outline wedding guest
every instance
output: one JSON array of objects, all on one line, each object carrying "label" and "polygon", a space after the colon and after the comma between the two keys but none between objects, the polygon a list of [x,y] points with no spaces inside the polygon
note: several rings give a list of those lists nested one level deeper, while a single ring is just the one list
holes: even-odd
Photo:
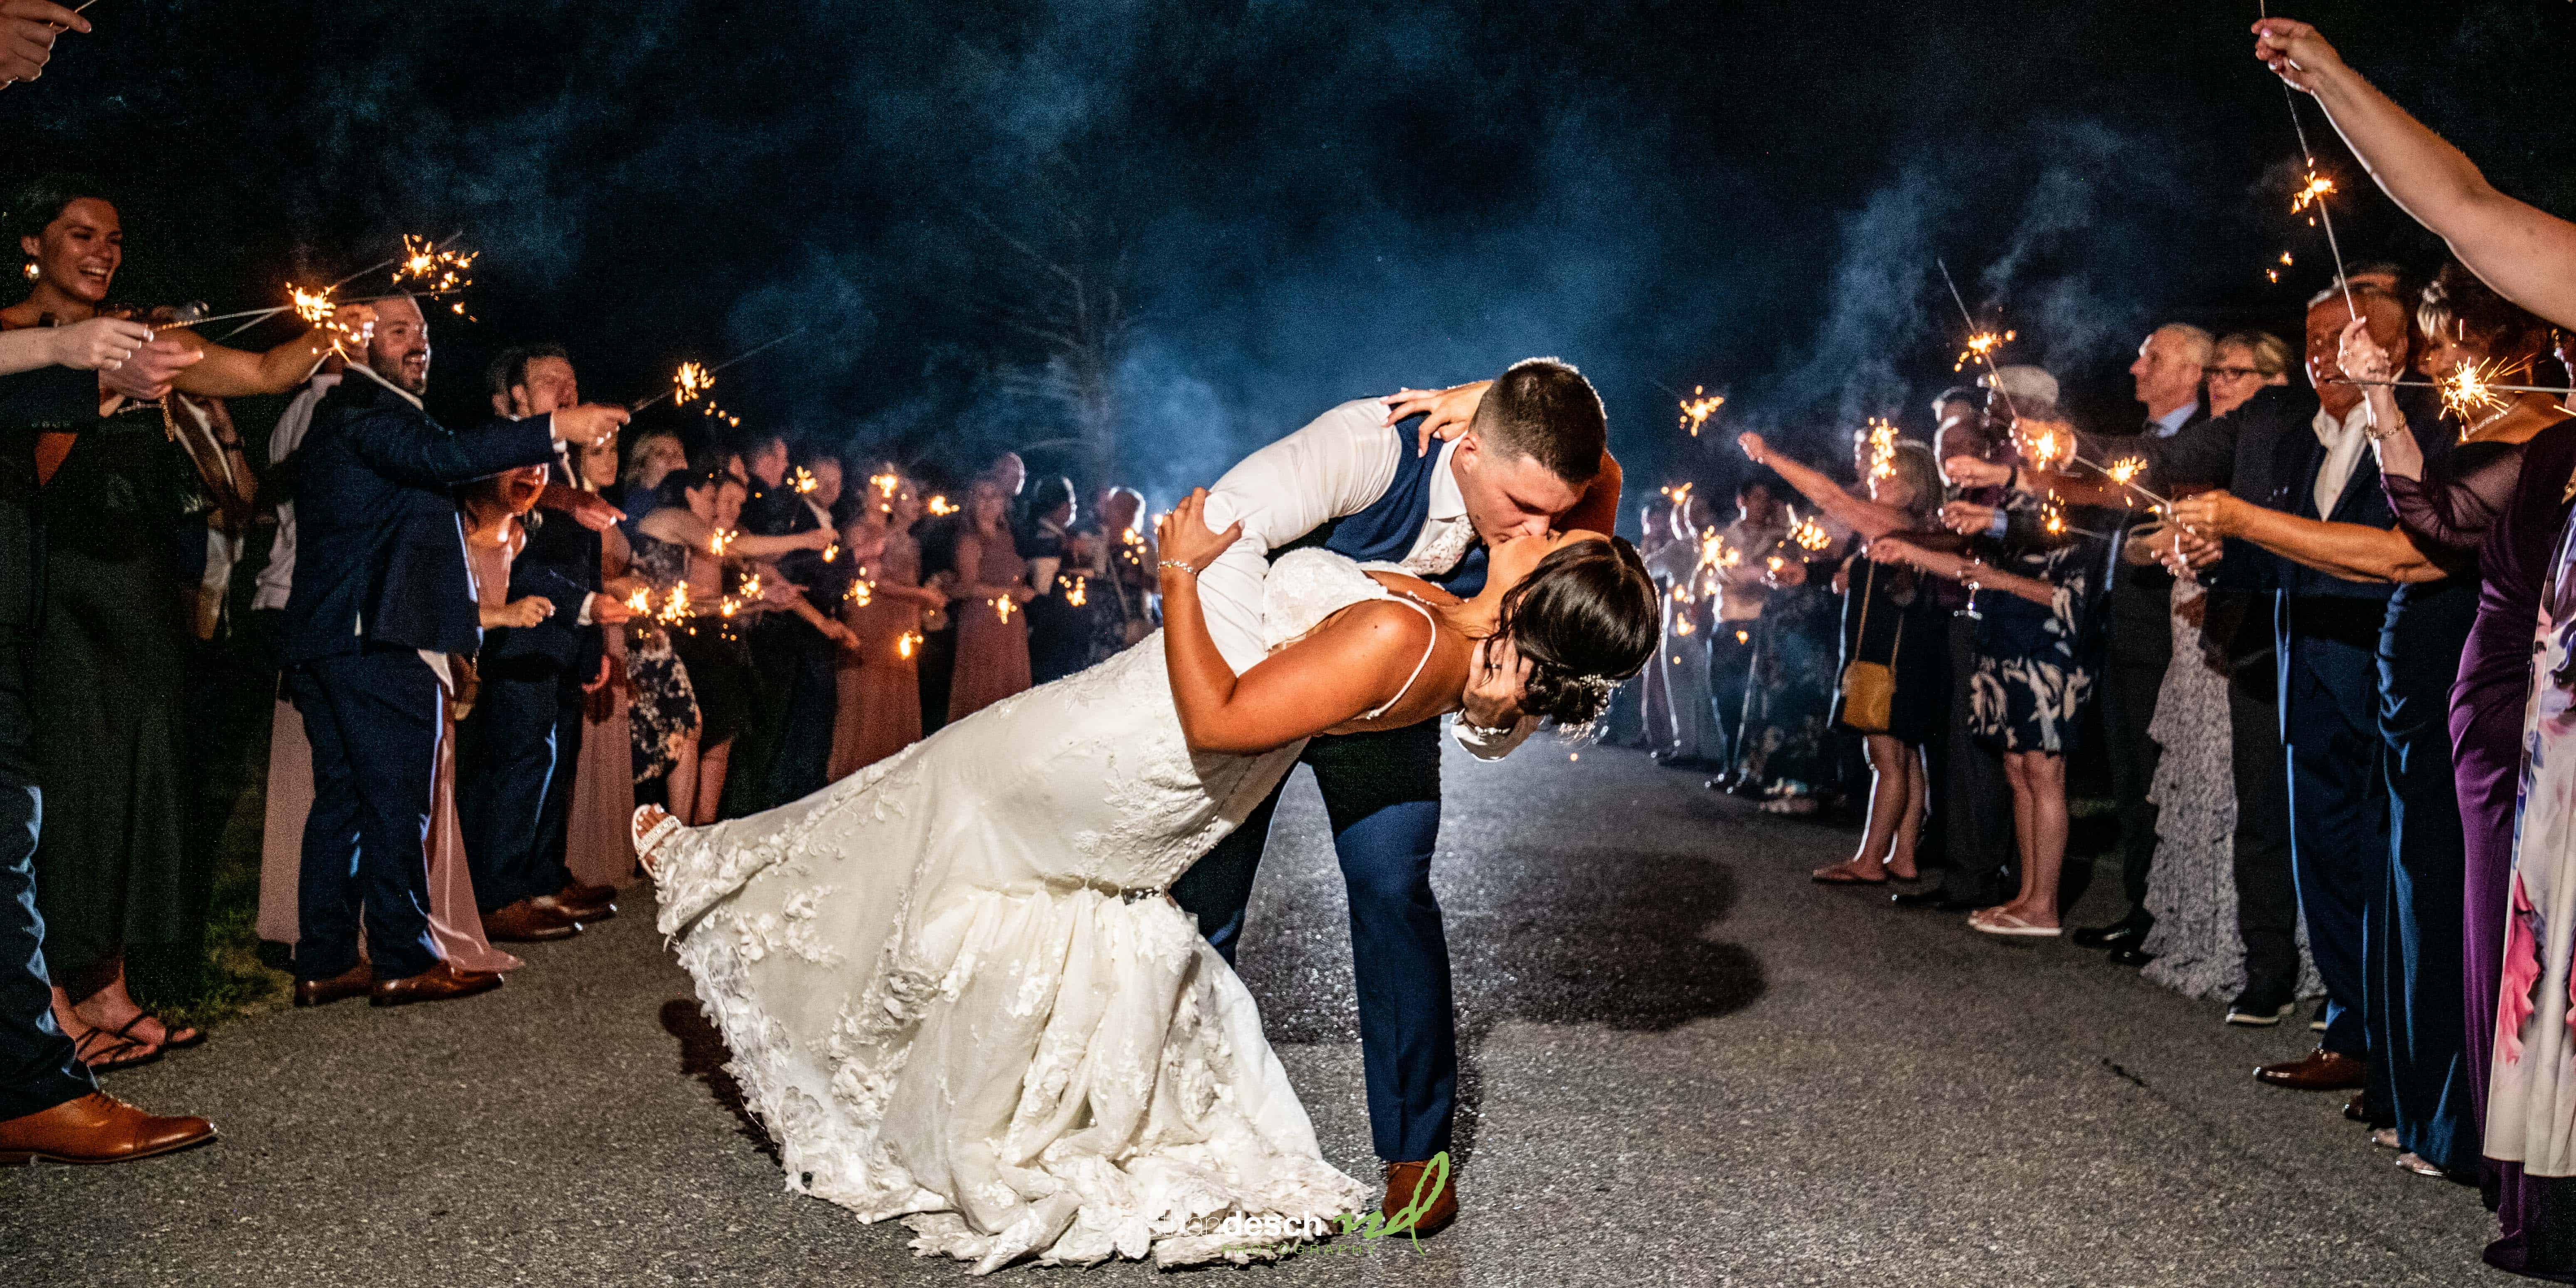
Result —
[{"label": "wedding guest", "polygon": [[[1647,731],[1648,689],[1654,687],[1658,706],[1661,702],[1657,666],[1651,661],[1638,676],[1624,683],[1614,694],[1595,730],[1595,741],[1602,745],[1644,749],[1655,745]],[[1639,510],[1640,536],[1637,547],[1643,560],[1651,567],[1654,557],[1670,540],[1669,505],[1659,497],[1642,505]]]},{"label": "wedding guest", "polygon": [[920,553],[912,532],[921,517],[921,502],[913,482],[887,470],[893,486],[843,530],[844,547],[868,570],[869,593],[866,602],[846,601],[842,607],[843,620],[857,638],[857,647],[841,651],[838,664],[839,704],[830,774],[835,782],[901,750],[922,737],[916,662],[924,611],[944,605],[945,595],[919,584]]},{"label": "wedding guest", "polygon": [[[2393,956],[2372,977],[2389,979],[2387,1077],[2394,1137],[2409,1168],[2425,1175],[2464,1174],[2477,1166],[2462,985],[2463,932],[2482,950],[2495,932],[2478,933],[2459,900],[2471,883],[2460,813],[2453,808],[2493,794],[2496,761],[2460,740],[2461,770],[2453,768],[2451,728],[2475,729],[2474,721],[2433,717],[2473,690],[2448,688],[2444,676],[2473,673],[2477,584],[2468,577],[2494,516],[2512,494],[2528,442],[2569,416],[2547,393],[2525,393],[2473,414],[2456,447],[2428,462],[2391,389],[2364,387],[2384,484],[2397,513],[2395,529],[2306,522],[2220,503],[2188,512],[2207,533],[2244,538],[2291,560],[2343,575],[2403,583],[2392,597],[2380,644],[2380,731],[2387,742],[2391,877],[2388,946]],[[2454,263],[2425,290],[2417,321],[2435,352],[2428,365],[2439,375],[2471,362],[2529,369],[2550,350],[2550,326],[2499,297]],[[2390,379],[2398,365],[2366,327],[2346,325],[2340,359],[2358,379]],[[2469,999],[2487,995],[2485,985],[2469,985]]]},{"label": "wedding guest", "polygon": [[947,718],[953,722],[1032,686],[1026,606],[1035,596],[1027,563],[1018,553],[1008,521],[1009,499],[1002,477],[980,478],[970,491],[966,510],[969,526],[958,535],[955,548],[956,583],[953,588],[958,643]]},{"label": "wedding guest", "polygon": [[[925,642],[918,660],[925,733],[934,733],[950,719],[962,611],[967,607],[958,598],[955,552],[957,539],[973,522],[967,508],[935,492],[926,503],[928,516],[918,530],[924,584],[942,587],[950,593],[953,611],[933,613],[925,625]],[[1025,484],[1026,466],[1016,453],[1006,452],[995,458],[978,477],[991,479],[1014,502]]]},{"label": "wedding guest", "polygon": [[[368,992],[379,1006],[464,997],[499,986],[498,974],[463,970],[440,957],[429,933],[425,852],[445,703],[456,691],[455,657],[476,652],[482,637],[450,488],[507,469],[553,461],[555,440],[597,441],[628,419],[624,409],[587,404],[455,436],[422,409],[431,352],[426,322],[414,300],[397,296],[376,306],[366,353],[320,405],[299,456],[297,571],[283,625],[283,658],[313,752],[316,801],[305,834],[296,998],[311,1005]],[[357,959],[358,922],[363,914],[371,968]]]},{"label": "wedding guest", "polygon": [[[1842,542],[1828,534],[1825,544],[1811,547],[1783,536],[1766,552],[1747,552],[1746,563],[1770,590],[1752,634],[1753,651],[1735,759],[1736,792],[1762,795],[1765,812],[1807,816],[1818,811],[1837,786],[1839,751],[1831,725],[1831,705],[1835,687],[1834,660],[1842,600],[1830,584],[1843,556]],[[1791,531],[1798,526],[1794,509],[1783,509]]]},{"label": "wedding guest", "polygon": [[1709,650],[1712,598],[1701,568],[1702,535],[1711,528],[1709,508],[1704,498],[1685,488],[1674,503],[1667,542],[1646,567],[1662,593],[1663,639],[1652,665],[1663,672],[1663,689],[1673,714],[1674,738],[1650,753],[1659,764],[1684,769],[1719,768],[1720,741],[1708,690],[1710,674]]},{"label": "wedding guest", "polygon": [[[618,887],[633,881],[636,869],[630,823],[636,805],[632,718],[634,691],[628,642],[633,613],[627,598],[644,584],[631,574],[631,545],[620,524],[601,529],[601,596],[618,607],[600,618],[606,665],[583,689],[582,730],[572,784],[565,864],[575,888]],[[580,489],[604,496],[619,484],[619,453],[614,439],[581,447],[574,459]]]},{"label": "wedding guest", "polygon": [[1073,527],[1078,516],[1073,486],[1068,477],[1052,476],[1040,480],[1033,491],[1030,509],[1031,526],[1020,545],[1029,565],[1028,579],[1038,595],[1027,606],[1033,684],[1043,684],[1081,670],[1089,661],[1089,587],[1085,579],[1082,606],[1071,603],[1073,588],[1083,571],[1080,560],[1067,558],[1076,553]]},{"label": "wedding guest", "polygon": [[[791,613],[761,613],[742,627],[754,670],[748,720],[737,737],[722,803],[723,817],[741,817],[802,796],[821,786],[828,763],[834,693],[832,642]],[[790,483],[791,451],[783,436],[763,431],[738,444],[750,486],[739,520],[744,536],[780,537],[822,532],[827,548],[837,529],[814,512]],[[817,549],[750,556],[776,559],[777,581],[810,593],[826,578]]]},{"label": "wedding guest", "polygon": [[688,455],[678,434],[667,430],[651,430],[635,436],[630,447],[627,464],[614,488],[601,487],[601,494],[626,512],[630,521],[639,520],[657,505],[656,495],[664,478],[673,472],[688,469]]},{"label": "wedding guest", "polygon": [[157,345],[141,325],[110,318],[45,331],[0,333],[0,440],[17,462],[0,474],[0,1072],[0,1161],[116,1162],[148,1157],[204,1143],[216,1137],[213,1125],[195,1117],[153,1117],[101,1091],[75,1045],[90,1030],[66,1031],[55,1019],[35,895],[32,853],[40,838],[39,796],[32,763],[25,642],[30,626],[42,616],[43,583],[35,574],[38,517],[25,450],[39,431],[88,425],[95,418],[102,392],[147,399],[165,395],[177,367],[197,359],[177,344]]},{"label": "wedding guest", "polygon": [[[1948,615],[1944,641],[1948,670],[1944,735],[1927,746],[1928,842],[1918,853],[1918,864],[1935,857],[1944,869],[1941,884],[1932,890],[1894,892],[1893,906],[1951,912],[1970,911],[2000,904],[2015,896],[2020,884],[2018,850],[2011,808],[2013,798],[2000,750],[1975,735],[1971,718],[1979,668],[1978,630],[1981,619],[1971,611],[1973,596],[1955,580],[1935,577],[1930,584],[1931,611]],[[1980,504],[2002,500],[2002,488],[1982,486],[1953,469],[1983,464],[2003,450],[2001,433],[1969,388],[1953,387],[1936,396],[1933,450],[1942,467],[1946,499]],[[2054,381],[2036,368],[2003,367],[2005,375],[2027,380],[2054,401]],[[2008,386],[1987,391],[1993,416],[2005,417]]]},{"label": "wedding guest", "polygon": [[[310,809],[312,769],[300,719],[286,691],[281,674],[271,687],[273,695],[256,934],[264,941],[291,947],[297,936],[297,899],[304,820]],[[291,593],[297,539],[293,495],[295,456],[321,399],[342,380],[345,360],[335,351],[292,398],[271,430],[267,458],[269,465],[261,496],[272,509],[274,522],[268,556],[255,581],[251,611],[274,663],[282,615]],[[281,790],[282,784],[299,785],[293,790]]]},{"label": "wedding guest", "polygon": [[[127,986],[127,950],[190,959],[203,929],[209,871],[190,857],[182,827],[186,809],[179,722],[185,691],[185,642],[191,634],[176,573],[179,534],[202,483],[168,416],[102,416],[95,407],[87,423],[38,433],[32,440],[32,475],[49,534],[37,573],[47,585],[48,608],[32,641],[31,670],[48,681],[30,693],[31,716],[48,734],[35,748],[48,825],[36,856],[39,909],[48,920],[58,1011],[78,1011],[77,1029],[104,1028],[122,1045],[114,1060],[131,1060],[203,1041],[197,1028],[168,1025],[139,1006]],[[0,331],[67,324],[132,312],[105,303],[122,263],[123,231],[117,208],[80,179],[52,175],[21,185],[10,206],[11,227],[33,273],[28,295],[0,312]],[[214,398],[282,392],[305,378],[330,347],[332,331],[318,328],[261,355],[215,346],[185,328],[165,327],[155,337],[203,355],[172,377],[172,391]]]},{"label": "wedding guest", "polygon": [[[2295,88],[2312,93],[2377,181],[2401,207],[2448,243],[2473,274],[2504,298],[2561,328],[2576,327],[2576,295],[2567,288],[2567,267],[2576,261],[2576,225],[2497,192],[2466,156],[2417,122],[2350,68],[2312,26],[2292,19],[2259,22],[2256,54]],[[2569,471],[2564,427],[2544,432],[2527,447],[2516,501],[2499,519],[2482,561],[2486,582],[2469,650],[2462,659],[2452,718],[2460,753],[2461,797],[2472,835],[2467,890],[2472,966],[2484,972],[2481,938],[2506,921],[2508,870],[2498,859],[2497,819],[2511,816],[2498,802],[2521,744],[2497,713],[2524,707],[2532,636],[2543,589],[2550,584],[2568,499],[2561,486]],[[2485,1136],[2488,1182],[2503,1232],[2484,1252],[2488,1263],[2516,1273],[2563,1279],[2576,1272],[2576,1171],[2558,1151],[2568,1132],[2565,1112],[2526,1112],[2518,1096],[2510,1111],[2494,1103],[2508,1079],[2500,1062],[2487,1089]],[[2526,1038],[2499,998],[2496,1032]],[[2537,796],[2553,824],[2563,815],[2551,797]],[[2469,1018],[2473,1034],[2487,1021],[2481,1008]],[[2553,1013],[2545,1004],[2531,1013],[2535,1021]]]},{"label": "wedding guest", "polygon": [[1747,688],[1755,655],[1754,638],[1771,591],[1762,583],[1765,567],[1760,553],[1776,547],[1786,530],[1782,507],[1768,484],[1757,479],[1739,485],[1735,495],[1736,515],[1719,535],[1723,550],[1735,552],[1735,562],[1711,570],[1717,598],[1714,628],[1709,641],[1709,688],[1716,726],[1719,785],[1732,785],[1740,758]]},{"label": "wedding guest", "polygon": [[[2077,946],[2109,949],[2117,964],[2145,965],[2142,942],[2154,922],[2144,903],[2157,848],[2156,805],[2150,796],[2162,747],[2150,733],[2172,654],[2173,577],[2159,562],[2131,563],[2115,558],[2145,514],[2124,508],[2125,522],[2106,545],[2116,560],[2101,572],[2107,582],[2105,648],[2099,669],[2103,737],[2119,821],[2122,889],[2130,907],[2109,925],[2075,929],[2069,937]],[[2206,330],[2183,323],[2166,323],[2147,335],[2128,371],[2145,417],[2134,438],[2165,440],[2209,415],[2199,394],[2215,346]]]},{"label": "wedding guest", "polygon": [[[480,694],[462,727],[457,750],[468,851],[487,934],[503,942],[541,942],[577,934],[581,923],[615,916],[612,887],[575,880],[567,864],[571,803],[586,721],[587,694],[603,682],[608,664],[603,626],[623,623],[624,602],[601,593],[602,535],[620,513],[580,488],[570,446],[559,442],[541,487],[549,511],[522,525],[524,547],[505,566],[512,600],[539,599],[556,609],[532,622],[503,624],[487,632],[477,659]],[[552,344],[504,349],[487,370],[487,390],[496,415],[523,420],[580,404],[577,374],[565,350]],[[614,440],[595,445],[614,454]]]},{"label": "wedding guest", "polygon": [[[1835,695],[1832,718],[1842,727],[1863,738],[1873,783],[1863,840],[1855,857],[1810,874],[1823,884],[1873,884],[1917,878],[1916,856],[1928,807],[1928,776],[1922,748],[1941,727],[1947,712],[1946,614],[1936,607],[1928,581],[1915,571],[1862,559],[1860,569],[1845,573],[1851,583],[1843,616],[1842,683]],[[1886,446],[1883,467],[1876,447],[1862,470],[1869,496],[1857,499],[1824,473],[1772,451],[1758,434],[1738,439],[1748,458],[1777,472],[1830,519],[1872,542],[1894,534],[1935,532],[1943,485],[1928,446],[1898,441]],[[1885,669],[1884,709],[1855,712],[1852,670],[1857,662]]]},{"label": "wedding guest", "polygon": [[2222,416],[2242,405],[2263,387],[2288,385],[2290,356],[2287,343],[2266,331],[2232,332],[2214,344],[2210,364],[2205,370],[2205,390],[2210,416]]},{"label": "wedding guest", "polygon": [[[2059,890],[2068,826],[2064,764],[2080,738],[2084,708],[2093,696],[2105,543],[2086,523],[2103,521],[2089,512],[2068,513],[2044,494],[2012,486],[2000,508],[1955,501],[1944,508],[1944,521],[1963,536],[2006,530],[1995,559],[2011,572],[1999,575],[1985,558],[1940,554],[1902,541],[1881,557],[1964,582],[1972,591],[2001,590],[2002,595],[1979,596],[1978,669],[1968,720],[1981,739],[2001,747],[2012,796],[2022,880],[2017,895],[2004,904],[1970,914],[1971,928],[2004,937],[2054,937],[2061,933]],[[2035,424],[2053,421],[2055,381],[2036,371],[2018,391],[2007,385],[2015,415]]]},{"label": "wedding guest", "polygon": [[1091,659],[1095,664],[1146,639],[1157,625],[1154,545],[1144,520],[1144,497],[1131,487],[1111,487],[1103,492],[1096,512],[1100,515],[1098,540],[1090,554],[1091,578],[1106,596],[1094,618],[1096,635]]}]

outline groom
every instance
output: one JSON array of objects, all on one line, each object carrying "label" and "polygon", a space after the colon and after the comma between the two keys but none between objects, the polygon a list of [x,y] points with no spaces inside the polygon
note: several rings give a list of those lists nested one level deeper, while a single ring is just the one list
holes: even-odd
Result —
[{"label": "groom", "polygon": [[[1258,641],[1267,560],[1286,549],[1317,545],[1361,561],[1386,561],[1462,597],[1483,588],[1488,544],[1575,526],[1608,533],[1616,520],[1621,472],[1606,450],[1606,417],[1597,393],[1574,367],[1549,357],[1517,362],[1496,380],[1439,395],[1424,436],[1391,422],[1390,399],[1366,399],[1340,404],[1300,430],[1252,454],[1220,480],[1210,495],[1206,521],[1218,530],[1239,519],[1244,533],[1198,579],[1205,612],[1237,629],[1211,631],[1219,641]],[[1300,759],[1315,770],[1348,889],[1363,1057],[1374,1147],[1386,1164],[1386,1215],[1415,1206],[1419,1233],[1430,1234],[1455,1218],[1456,1202],[1448,1187],[1416,1197],[1430,1159],[1448,1150],[1454,1114],[1456,1059],[1450,969],[1440,910],[1428,878],[1440,817],[1438,732],[1428,721],[1403,729],[1311,738]],[[1228,838],[1184,874],[1171,891],[1230,964],[1283,781]],[[1479,759],[1500,759],[1535,726],[1515,705],[1523,669],[1507,644],[1489,653],[1482,645],[1455,736]],[[1262,659],[1257,647],[1244,642],[1225,655],[1239,674]],[[1432,434],[1453,440],[1424,451]]]}]

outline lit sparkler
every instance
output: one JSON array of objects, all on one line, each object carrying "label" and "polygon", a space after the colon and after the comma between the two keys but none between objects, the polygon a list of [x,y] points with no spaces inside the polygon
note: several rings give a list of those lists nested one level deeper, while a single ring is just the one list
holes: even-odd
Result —
[{"label": "lit sparkler", "polygon": [[1992,366],[1991,354],[1996,348],[2017,338],[2017,332],[2008,330],[1999,334],[1991,331],[1972,333],[1954,364],[1954,372],[1962,370],[1971,359],[1981,360]]},{"label": "lit sparkler", "polygon": [[943,495],[933,495],[926,504],[927,513],[935,517],[942,517],[957,513],[959,507],[952,503]]},{"label": "lit sparkler", "polygon": [[1087,580],[1078,574],[1069,578],[1059,577],[1058,582],[1065,590],[1065,602],[1072,607],[1084,607],[1087,602]]},{"label": "lit sparkler", "polygon": [[[808,328],[801,327],[777,337],[709,367],[694,363],[683,363],[682,370],[695,368],[699,382],[698,391],[702,392],[706,385],[711,384],[714,375],[734,365],[804,333]],[[630,405],[629,412],[639,412],[667,398],[671,398],[682,392],[675,380],[675,386]],[[726,417],[729,423],[738,426],[738,418]],[[684,403],[688,400],[683,396],[680,401]]]},{"label": "lit sparkler", "polygon": [[1868,441],[1870,452],[1869,480],[1876,481],[1892,478],[1895,473],[1894,461],[1898,442],[1898,432],[1893,424],[1881,418],[1872,417],[1868,422]]},{"label": "lit sparkler", "polygon": [[1005,624],[1009,621],[1017,607],[1016,601],[1009,595],[998,596],[994,601],[998,619]]},{"label": "lit sparkler", "polygon": [[878,494],[878,507],[882,513],[890,514],[894,497],[900,484],[900,475],[889,469],[870,477],[869,484]]},{"label": "lit sparkler", "polygon": [[709,539],[709,549],[711,554],[719,558],[725,557],[739,534],[736,530],[718,528],[712,532]]},{"label": "lit sparkler", "polygon": [[660,622],[666,625],[678,625],[687,621],[692,612],[688,586],[684,581],[673,586],[656,618]]},{"label": "lit sparkler", "polygon": [[649,616],[651,612],[651,593],[648,587],[638,587],[626,598],[625,605],[630,613],[641,616]]},{"label": "lit sparkler", "polygon": [[739,586],[737,593],[742,600],[757,601],[762,597],[764,588],[760,576],[756,573],[744,577]]},{"label": "lit sparkler", "polygon": [[1811,518],[1801,518],[1794,523],[1788,534],[1790,540],[1801,548],[1810,551],[1821,551],[1831,544],[1832,538],[1822,525]]},{"label": "lit sparkler", "polygon": [[854,579],[846,591],[844,597],[848,602],[861,607],[869,606],[872,602],[873,592],[872,582],[862,579]]},{"label": "lit sparkler", "polygon": [[924,638],[918,632],[906,631],[898,638],[897,645],[898,657],[905,659],[911,659]]},{"label": "lit sparkler", "polygon": [[1720,395],[1705,395],[1703,386],[1694,385],[1694,397],[1680,401],[1680,423],[1693,437],[1697,437],[1705,423],[1726,400]]}]

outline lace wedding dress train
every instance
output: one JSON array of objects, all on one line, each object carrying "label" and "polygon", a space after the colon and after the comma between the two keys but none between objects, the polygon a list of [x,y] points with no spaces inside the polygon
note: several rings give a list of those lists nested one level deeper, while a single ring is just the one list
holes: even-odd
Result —
[{"label": "lace wedding dress train", "polygon": [[[801,801],[652,843],[664,932],[733,1053],[728,1069],[780,1147],[788,1188],[833,1200],[870,1221],[904,1215],[917,1252],[971,1260],[980,1275],[1030,1255],[1043,1265],[1150,1255],[1165,1266],[1276,1255],[1217,1229],[1229,1215],[1331,1219],[1359,1209],[1369,1191],[1322,1159],[1311,1124],[1264,1035],[1253,998],[1166,892],[1175,879],[1245,817],[1296,761],[1298,744],[1253,757],[1193,753],[1183,742],[1158,633],[1094,668],[1009,698]],[[1347,605],[1390,594],[1341,555],[1308,549],[1278,559],[1265,589],[1263,644],[1274,652]]]}]

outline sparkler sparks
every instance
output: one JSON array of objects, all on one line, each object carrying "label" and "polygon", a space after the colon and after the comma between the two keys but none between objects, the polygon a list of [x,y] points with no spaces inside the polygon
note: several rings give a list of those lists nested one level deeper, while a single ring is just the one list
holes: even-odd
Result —
[{"label": "sparkler sparks", "polygon": [[641,616],[649,616],[651,612],[651,593],[648,587],[638,587],[626,598],[625,605],[630,613]]},{"label": "sparkler sparks", "polygon": [[1009,595],[996,597],[994,601],[998,619],[1004,623],[1008,623],[1017,607],[1016,601]]},{"label": "sparkler sparks", "polygon": [[1894,425],[1882,418],[1873,417],[1867,422],[1870,457],[1869,479],[1874,482],[1891,478],[1895,475],[1894,461],[1898,442],[1898,433]]},{"label": "sparkler sparks", "polygon": [[873,592],[872,583],[862,579],[853,580],[844,594],[845,600],[862,608],[872,604]]},{"label": "sparkler sparks", "polygon": [[1788,535],[1790,540],[1803,549],[1820,552],[1831,544],[1832,539],[1829,533],[1812,518],[1802,518],[1794,523]]},{"label": "sparkler sparks", "polygon": [[798,466],[794,470],[790,480],[791,489],[799,494],[809,494],[819,489],[819,480],[808,467]]},{"label": "sparkler sparks", "polygon": [[2113,482],[2125,486],[2130,486],[2134,478],[2146,468],[2147,463],[2143,458],[2132,456],[2113,461],[2104,472]]},{"label": "sparkler sparks", "polygon": [[1992,331],[1978,332],[1970,336],[1954,364],[1954,372],[1964,369],[1965,365],[1972,359],[1982,360],[1991,367],[1993,363],[1992,354],[1995,349],[2016,339],[2018,334],[2010,329],[1998,334]]},{"label": "sparkler sparks", "polygon": [[[2294,213],[2302,213],[2336,190],[2335,184],[2331,178],[2317,174],[2311,164],[2304,185],[2292,194],[2290,209]],[[2289,259],[2285,254],[2284,263]]]},{"label": "sparkler sparks", "polygon": [[683,582],[674,585],[655,620],[667,625],[678,625],[687,621],[691,614],[690,596],[687,584]]},{"label": "sparkler sparks", "polygon": [[927,513],[935,517],[942,517],[957,513],[959,507],[952,503],[943,495],[933,495],[926,504]]},{"label": "sparkler sparks", "polygon": [[1087,602],[1087,579],[1079,575],[1068,578],[1059,576],[1058,583],[1065,591],[1065,602],[1072,607],[1084,607]]},{"label": "sparkler sparks", "polygon": [[898,656],[906,660],[911,659],[924,638],[917,632],[907,631],[898,638],[897,645]]},{"label": "sparkler sparks", "polygon": [[1697,437],[1705,423],[1726,401],[1722,395],[1705,395],[1704,386],[1694,385],[1694,397],[1680,401],[1680,425],[1687,430],[1692,437]]},{"label": "sparkler sparks", "polygon": [[881,513],[890,514],[894,497],[900,484],[900,476],[889,469],[870,477],[869,484],[878,494],[877,505]]},{"label": "sparkler sparks", "polygon": [[718,528],[710,534],[709,543],[710,553],[717,557],[721,558],[727,555],[739,533],[734,530]]}]

